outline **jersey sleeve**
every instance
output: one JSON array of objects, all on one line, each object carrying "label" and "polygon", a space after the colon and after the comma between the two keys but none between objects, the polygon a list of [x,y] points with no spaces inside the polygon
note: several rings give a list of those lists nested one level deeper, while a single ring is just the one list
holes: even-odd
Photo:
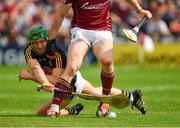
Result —
[{"label": "jersey sleeve", "polygon": [[32,59],[33,59],[32,50],[33,47],[32,44],[31,44],[27,45],[27,46],[24,51],[25,62],[26,61],[27,63],[27,60]]},{"label": "jersey sleeve", "polygon": [[56,51],[55,56],[56,62],[55,60],[56,64],[56,68],[59,68],[64,69],[66,65],[66,58],[63,58],[65,57],[61,55],[61,54],[57,52]]},{"label": "jersey sleeve", "polygon": [[68,4],[72,3],[73,0],[59,0],[60,2],[60,3],[64,4]]},{"label": "jersey sleeve", "polygon": [[62,68],[65,69],[67,61],[67,57],[65,52],[64,51],[64,50],[59,47],[58,49],[58,53],[61,55],[62,63]]}]

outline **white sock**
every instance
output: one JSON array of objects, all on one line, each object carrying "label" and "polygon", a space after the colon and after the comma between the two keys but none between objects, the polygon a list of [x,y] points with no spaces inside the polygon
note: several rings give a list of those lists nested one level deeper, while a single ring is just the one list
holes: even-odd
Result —
[{"label": "white sock", "polygon": [[52,104],[50,108],[50,109],[55,111],[55,112],[59,113],[59,105],[55,104]]},{"label": "white sock", "polygon": [[134,100],[134,98],[132,94],[131,93],[130,98],[131,99],[129,99],[132,104]]}]

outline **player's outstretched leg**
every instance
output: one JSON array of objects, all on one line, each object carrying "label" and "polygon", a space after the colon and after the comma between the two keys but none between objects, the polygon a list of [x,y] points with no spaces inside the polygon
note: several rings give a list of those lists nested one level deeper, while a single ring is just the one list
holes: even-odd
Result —
[{"label": "player's outstretched leg", "polygon": [[78,103],[73,106],[69,108],[66,108],[69,113],[69,115],[78,115],[83,109],[84,107],[85,106],[80,103]]},{"label": "player's outstretched leg", "polygon": [[144,102],[142,98],[142,93],[140,89],[137,89],[131,92],[133,96],[132,109],[134,105],[142,114],[146,114],[147,110],[146,112],[146,107]]}]

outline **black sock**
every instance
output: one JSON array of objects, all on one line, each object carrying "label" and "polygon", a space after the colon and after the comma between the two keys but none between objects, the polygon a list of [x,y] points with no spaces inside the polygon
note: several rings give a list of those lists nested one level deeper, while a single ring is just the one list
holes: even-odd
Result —
[{"label": "black sock", "polygon": [[69,108],[64,108],[68,111],[69,115],[74,115],[75,113],[75,108],[73,107],[67,107]]}]

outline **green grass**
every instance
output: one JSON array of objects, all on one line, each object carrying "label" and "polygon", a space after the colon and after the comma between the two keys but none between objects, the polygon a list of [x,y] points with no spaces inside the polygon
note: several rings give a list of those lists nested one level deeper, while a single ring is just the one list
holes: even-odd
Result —
[{"label": "green grass", "polygon": [[[104,119],[96,118],[95,114],[97,107],[99,103],[95,101],[88,101],[80,99],[74,100],[71,105],[78,102],[82,102],[85,106],[85,109],[79,115],[75,116],[69,116],[56,118],[40,117],[36,116],[36,110],[47,100],[52,97],[52,94],[44,92],[36,92],[36,83],[29,81],[18,81],[18,72],[24,67],[5,67],[1,66],[0,69],[0,127],[67,127],[89,127],[87,126],[96,127],[140,127],[180,127],[180,68],[154,68],[132,67],[125,66],[121,67],[116,66],[116,75],[114,83],[114,87],[132,90],[136,88],[141,88],[143,92],[144,99],[148,108],[148,114],[144,116],[139,113],[134,107],[133,111],[130,106],[124,109],[116,109],[111,106],[111,110],[117,112],[117,119],[102,118]],[[89,66],[84,66],[80,69],[83,76],[96,86],[100,85],[100,81],[99,76],[100,70],[97,65],[93,65]]]}]

